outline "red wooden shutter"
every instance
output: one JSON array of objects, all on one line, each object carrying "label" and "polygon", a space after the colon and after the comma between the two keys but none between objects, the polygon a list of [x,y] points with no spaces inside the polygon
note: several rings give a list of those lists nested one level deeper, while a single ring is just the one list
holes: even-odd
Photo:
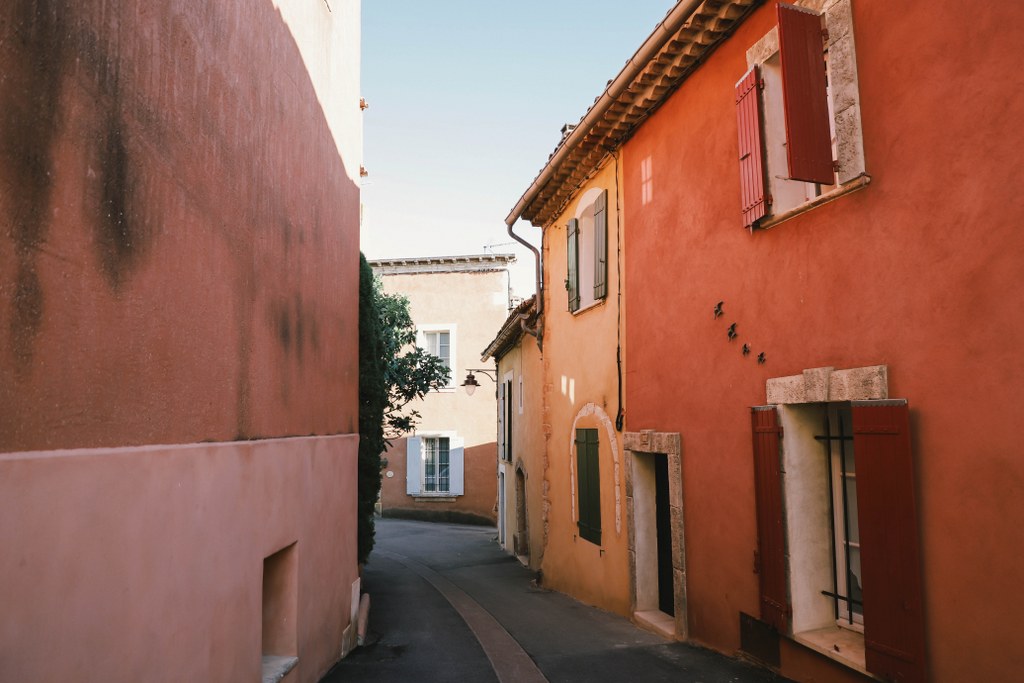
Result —
[{"label": "red wooden shutter", "polygon": [[785,545],[783,519],[780,440],[782,433],[774,406],[752,408],[752,417],[756,506],[757,516],[761,619],[782,632],[787,632],[791,609],[789,604],[786,578]]},{"label": "red wooden shutter", "polygon": [[595,228],[594,239],[594,300],[604,299],[607,295],[607,256],[608,248],[607,237],[608,227],[607,190],[602,190],[594,204],[594,224]]},{"label": "red wooden shutter", "polygon": [[569,220],[567,227],[567,272],[566,287],[568,295],[568,305],[569,311],[574,312],[580,308],[579,274],[579,262],[578,258],[579,242],[579,235],[578,220],[574,218]]},{"label": "red wooden shutter", "polygon": [[825,67],[821,17],[812,11],[791,5],[778,4],[778,26],[789,171],[791,179],[830,185],[835,183],[828,104],[826,65]]},{"label": "red wooden shutter", "polygon": [[759,94],[760,90],[760,78],[758,68],[755,64],[736,85],[736,106],[738,124],[742,219],[744,228],[752,228],[757,220],[766,215],[768,204],[765,188],[762,135],[763,127]]},{"label": "red wooden shutter", "polygon": [[915,482],[909,430],[909,413],[906,401],[853,402],[852,412],[863,586],[866,667],[870,672],[888,680],[923,681],[927,679],[926,669],[920,551],[916,509]]}]

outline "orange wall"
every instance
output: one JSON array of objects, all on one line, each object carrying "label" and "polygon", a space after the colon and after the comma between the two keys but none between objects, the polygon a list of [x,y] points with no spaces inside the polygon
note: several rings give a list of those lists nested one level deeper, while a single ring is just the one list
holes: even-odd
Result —
[{"label": "orange wall", "polygon": [[[892,7],[860,0],[853,3],[868,187],[766,231],[750,234],[740,227],[738,155],[733,85],[747,69],[744,52],[774,24],[774,6],[762,7],[647,121],[625,147],[623,175],[627,224],[627,430],[679,431],[682,436],[690,632],[695,638],[723,650],[739,647],[738,611],[758,613],[758,580],[751,570],[756,541],[749,406],[765,403],[765,380],[824,365],[845,368],[887,364],[891,396],[910,400],[918,478],[930,668],[936,681],[1016,679],[1024,658],[1016,642],[1016,623],[1024,608],[1024,559],[1014,543],[1024,525],[1024,467],[1015,447],[1018,391],[1024,384],[1021,235],[1024,200],[1014,180],[1020,173],[1020,122],[1024,120],[1024,82],[1018,62],[1024,38],[1024,5],[970,6],[945,0]],[[653,203],[642,206],[639,164],[649,156],[653,167]],[[768,355],[765,366],[739,354],[743,342]],[[739,340],[727,342],[725,326],[738,321]],[[715,321],[711,308],[723,299],[726,317]]]},{"label": "orange wall", "polygon": [[[358,189],[344,163],[293,35],[271,0],[237,4],[181,3],[159,7],[135,0],[66,3],[58,0],[11,0],[0,9],[0,100],[6,103],[0,125],[0,451],[234,439],[356,432]],[[316,19],[325,26],[343,19],[324,10]],[[321,55],[358,60],[358,54],[333,53],[321,45]],[[357,83],[346,84],[355,110]]]}]

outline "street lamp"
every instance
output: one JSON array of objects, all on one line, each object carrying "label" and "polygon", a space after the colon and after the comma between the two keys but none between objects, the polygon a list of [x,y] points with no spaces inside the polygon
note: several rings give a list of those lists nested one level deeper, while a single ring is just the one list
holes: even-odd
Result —
[{"label": "street lamp", "polygon": [[[467,395],[472,396],[477,388],[481,386],[475,377],[475,373],[479,373],[483,374],[496,383],[496,371],[485,369],[467,369],[468,373],[464,381],[460,386],[465,388]],[[494,372],[494,376],[490,374]]]}]

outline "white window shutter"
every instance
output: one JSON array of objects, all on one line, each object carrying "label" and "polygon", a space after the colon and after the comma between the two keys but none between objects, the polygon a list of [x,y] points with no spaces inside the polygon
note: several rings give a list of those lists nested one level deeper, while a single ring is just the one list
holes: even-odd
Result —
[{"label": "white window shutter", "polygon": [[422,453],[422,437],[409,437],[407,440],[407,470],[406,474],[407,494],[412,495],[417,495],[421,493]]},{"label": "white window shutter", "polygon": [[449,441],[450,490],[452,495],[464,495],[464,438],[460,437],[451,437]]}]

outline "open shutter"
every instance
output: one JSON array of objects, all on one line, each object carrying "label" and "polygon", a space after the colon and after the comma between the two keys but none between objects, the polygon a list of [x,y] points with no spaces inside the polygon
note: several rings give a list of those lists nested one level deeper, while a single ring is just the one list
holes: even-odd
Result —
[{"label": "open shutter", "polygon": [[594,223],[595,227],[594,264],[594,300],[604,299],[607,295],[607,273],[608,241],[607,237],[608,227],[607,190],[602,190],[595,203]]},{"label": "open shutter", "polygon": [[574,312],[580,308],[578,255],[579,237],[578,220],[574,218],[568,222],[567,231],[567,272],[566,287],[568,295],[568,305],[569,311]]},{"label": "open shutter", "polygon": [[736,107],[738,124],[742,219],[744,228],[752,228],[758,220],[766,215],[768,206],[764,171],[762,134],[763,129],[760,99],[760,77],[758,68],[755,64],[736,85]]},{"label": "open shutter", "polygon": [[780,58],[781,62],[789,173],[791,179],[830,185],[835,182],[828,106],[827,81],[821,16],[813,11],[787,4],[779,4],[777,8]]},{"label": "open shutter", "polygon": [[781,632],[787,632],[791,611],[787,590],[782,498],[781,459],[780,443],[782,432],[774,406],[752,408],[752,418],[756,507],[758,536],[758,566],[760,587],[760,614],[763,621],[773,626]]},{"label": "open shutter", "polygon": [[856,461],[858,515],[862,562],[866,667],[869,672],[888,680],[923,681],[927,679],[925,649],[920,549],[916,509],[915,482],[909,430],[909,410],[905,400],[853,402],[852,411],[854,450]]},{"label": "open shutter", "polygon": [[452,495],[464,495],[464,438],[460,437],[450,437],[449,442],[449,461],[450,475],[449,490]]},{"label": "open shutter", "polygon": [[406,474],[407,494],[412,495],[417,495],[421,493],[422,451],[422,438],[418,437],[408,437],[406,441],[407,458],[406,469]]}]

